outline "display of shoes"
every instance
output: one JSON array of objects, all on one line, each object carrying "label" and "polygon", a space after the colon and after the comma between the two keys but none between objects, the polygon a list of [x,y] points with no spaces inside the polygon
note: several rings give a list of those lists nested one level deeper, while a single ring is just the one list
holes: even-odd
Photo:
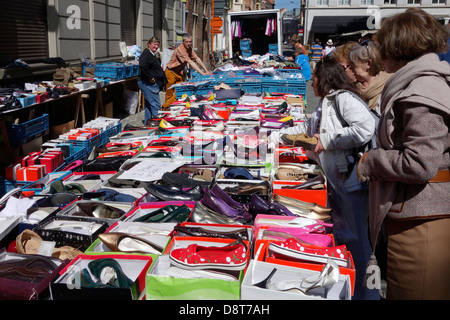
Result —
[{"label": "display of shoes", "polygon": [[[244,87],[235,90],[232,85],[228,88],[241,94],[231,99],[219,100],[213,90],[207,94],[183,93],[174,104],[163,109],[144,125],[141,118],[131,122],[102,116],[82,124],[83,136],[74,136],[77,128],[45,142],[40,151],[32,152],[5,168],[5,191],[0,202],[1,214],[20,214],[28,220],[21,220],[13,227],[8,225],[8,232],[21,232],[1,239],[7,246],[0,248],[0,298],[4,298],[3,275],[40,282],[49,272],[42,261],[42,271],[30,260],[32,272],[17,262],[17,270],[2,268],[5,252],[36,257],[50,257],[62,264],[54,282],[38,285],[51,290],[52,298],[59,299],[96,296],[110,300],[129,296],[138,300],[189,299],[321,299],[350,297],[337,292],[344,284],[353,291],[356,270],[352,255],[345,245],[336,245],[333,233],[333,201],[329,201],[328,180],[316,158],[308,150],[315,150],[318,140],[305,134],[284,134],[287,127],[301,125],[306,118],[290,101],[293,94],[281,92],[247,94]],[[75,92],[68,86],[47,85],[44,92],[57,103],[65,101],[64,96]],[[33,165],[46,172],[43,179],[34,180],[34,169],[22,175],[31,181],[16,181],[18,170]],[[1,103],[6,102],[11,108],[29,95],[27,90],[20,90],[11,97],[0,95]],[[32,119],[10,109],[15,125]],[[13,204],[26,201],[31,207],[9,210]],[[282,144],[274,145],[271,138],[273,134],[282,138]],[[207,75],[211,85],[220,83],[213,75]],[[248,76],[242,85],[252,84],[252,77]],[[264,74],[257,82],[273,76]],[[0,235],[6,234],[0,222]],[[9,182],[22,187],[10,188]],[[80,290],[70,290],[66,284]],[[246,68],[253,68],[253,61]]]}]

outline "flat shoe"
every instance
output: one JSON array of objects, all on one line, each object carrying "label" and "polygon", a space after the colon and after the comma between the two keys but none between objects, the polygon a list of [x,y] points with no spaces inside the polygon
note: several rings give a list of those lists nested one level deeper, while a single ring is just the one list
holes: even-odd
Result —
[{"label": "flat shoe", "polygon": [[174,249],[170,252],[169,256],[171,263],[176,266],[185,269],[211,269],[234,270],[241,270],[245,268],[249,256],[246,248],[244,244],[233,244],[222,247],[209,246],[209,247],[192,244],[185,248]]},{"label": "flat shoe", "polygon": [[163,252],[164,248],[154,243],[144,239],[124,233],[118,232],[113,232],[111,233],[105,233],[99,234],[99,238],[111,251],[116,252],[138,253],[155,254],[160,254]]}]

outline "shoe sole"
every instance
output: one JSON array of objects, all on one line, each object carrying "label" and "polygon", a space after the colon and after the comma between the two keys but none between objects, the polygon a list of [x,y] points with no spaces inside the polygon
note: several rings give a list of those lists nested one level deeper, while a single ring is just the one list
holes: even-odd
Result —
[{"label": "shoe sole", "polygon": [[247,263],[248,262],[245,262],[241,264],[227,265],[223,264],[207,263],[195,264],[190,264],[184,263],[176,259],[169,255],[170,260],[173,265],[183,269],[195,270],[212,269],[224,270],[239,271],[244,269]]},{"label": "shoe sole", "polygon": [[337,265],[343,267],[348,267],[348,263],[347,260],[339,258],[327,256],[322,256],[317,254],[309,253],[302,252],[286,248],[272,242],[269,246],[269,250],[275,253],[292,258],[300,260],[321,263],[327,263],[327,259],[331,259],[336,262]]}]

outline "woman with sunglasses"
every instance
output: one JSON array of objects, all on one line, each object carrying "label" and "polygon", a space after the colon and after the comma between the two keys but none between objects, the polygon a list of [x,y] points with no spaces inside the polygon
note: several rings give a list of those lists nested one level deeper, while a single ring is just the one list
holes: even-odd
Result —
[{"label": "woman with sunglasses", "polygon": [[368,105],[370,109],[377,111],[379,114],[379,100],[383,89],[386,82],[392,74],[386,72],[384,67],[378,47],[374,41],[368,41],[363,45],[355,46],[351,48],[348,55],[349,67],[355,76],[358,82],[357,86],[361,96]]}]

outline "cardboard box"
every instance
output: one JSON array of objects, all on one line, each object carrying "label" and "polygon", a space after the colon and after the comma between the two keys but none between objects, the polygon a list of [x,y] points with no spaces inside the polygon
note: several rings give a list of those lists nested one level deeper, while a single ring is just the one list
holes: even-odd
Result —
[{"label": "cardboard box", "polygon": [[351,285],[349,275],[340,274],[338,282],[332,285],[329,289],[326,297],[324,298],[325,288],[321,287],[309,290],[307,294],[303,294],[299,292],[279,291],[255,286],[254,284],[263,281],[272,271],[275,267],[277,270],[270,280],[275,282],[280,281],[285,281],[295,279],[302,279],[316,274],[321,271],[324,265],[320,266],[320,270],[311,270],[298,267],[287,266],[252,260],[243,279],[241,291],[241,300],[351,300]]},{"label": "cardboard box", "polygon": [[[81,299],[96,300],[140,300],[144,298],[145,292],[145,278],[149,269],[155,261],[155,257],[151,255],[124,254],[116,253],[114,254],[87,254],[79,255],[66,266],[59,274],[59,278],[54,281],[50,286],[53,300],[77,300]],[[121,288],[105,287],[103,288],[82,286],[80,271],[89,270],[89,262],[99,259],[113,259],[118,262],[123,273],[131,282],[131,286]],[[94,277],[93,281],[98,281]]]},{"label": "cardboard box", "polygon": [[[119,232],[129,234],[152,242],[161,246],[165,248],[168,244],[171,238],[170,234],[172,233],[174,228],[177,224],[175,223],[152,223],[151,225],[147,223],[117,221],[108,228],[105,233],[115,232]],[[93,243],[85,252],[112,252],[100,239],[96,239]]]},{"label": "cardboard box", "polygon": [[220,279],[216,277],[197,278],[187,277],[171,277],[166,275],[171,266],[169,256],[170,250],[177,248],[185,248],[189,245],[195,243],[201,246],[224,246],[233,242],[233,239],[204,238],[188,237],[174,237],[167,247],[164,255],[161,255],[147,276],[147,295],[146,293],[147,300],[200,300],[204,299],[225,300],[240,300],[240,286],[245,270],[237,271],[216,270],[225,278]]},{"label": "cardboard box", "polygon": [[74,125],[75,121],[74,120],[58,125],[54,126],[50,126],[49,132],[50,138],[50,139],[54,139],[59,137],[61,135],[70,131],[70,129],[74,129]]}]

